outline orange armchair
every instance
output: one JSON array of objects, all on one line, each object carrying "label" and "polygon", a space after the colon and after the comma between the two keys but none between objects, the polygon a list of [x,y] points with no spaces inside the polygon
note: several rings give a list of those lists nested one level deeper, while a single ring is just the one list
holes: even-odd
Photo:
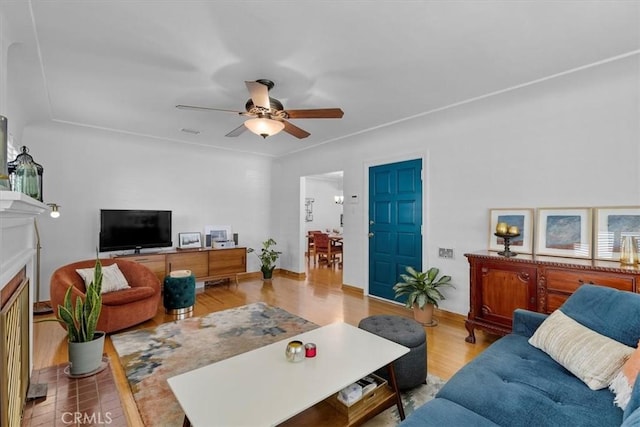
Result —
[{"label": "orange armchair", "polygon": [[[153,272],[143,265],[134,262],[117,259],[100,259],[103,268],[116,263],[131,288],[102,294],[102,308],[96,329],[108,333],[117,331],[143,322],[154,317],[157,312],[161,296],[161,287],[160,282]],[[73,286],[72,295],[73,302],[78,297],[84,298],[86,290],[85,283],[81,276],[75,270],[95,267],[95,259],[73,263],[60,267],[53,274],[50,281],[51,302],[55,313],[57,313],[57,307],[62,304],[69,285]]]}]

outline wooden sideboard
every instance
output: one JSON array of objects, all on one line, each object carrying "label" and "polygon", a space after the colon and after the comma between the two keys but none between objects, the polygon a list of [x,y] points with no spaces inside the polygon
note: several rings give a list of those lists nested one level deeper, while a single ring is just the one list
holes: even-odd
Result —
[{"label": "wooden sideboard", "polygon": [[242,247],[222,249],[209,249],[179,250],[148,254],[122,255],[116,257],[143,264],[151,270],[163,282],[165,277],[172,271],[179,270],[191,270],[197,281],[207,281],[228,278],[237,278],[237,274],[246,272],[246,259],[247,249]]},{"label": "wooden sideboard", "polygon": [[470,307],[465,326],[468,331],[467,342],[475,343],[474,329],[481,329],[492,334],[505,335],[511,332],[513,312],[517,307],[547,314],[557,309],[582,283],[595,284],[633,292],[640,292],[640,266],[626,266],[616,262],[536,256],[519,254],[515,257],[506,258],[491,252],[483,251],[474,253],[465,254],[470,264]]}]

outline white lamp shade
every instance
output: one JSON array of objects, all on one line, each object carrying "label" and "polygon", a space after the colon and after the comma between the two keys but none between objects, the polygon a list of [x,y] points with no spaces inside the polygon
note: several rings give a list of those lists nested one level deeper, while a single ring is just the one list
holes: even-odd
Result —
[{"label": "white lamp shade", "polygon": [[265,138],[274,135],[278,133],[284,129],[284,123],[280,121],[275,120],[266,118],[253,118],[245,121],[244,125],[252,132]]}]

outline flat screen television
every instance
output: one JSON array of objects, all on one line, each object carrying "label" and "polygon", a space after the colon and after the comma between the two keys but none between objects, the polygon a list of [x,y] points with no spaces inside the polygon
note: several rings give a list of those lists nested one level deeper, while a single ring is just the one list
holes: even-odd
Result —
[{"label": "flat screen television", "polygon": [[167,210],[121,210],[101,209],[100,217],[99,252],[134,249],[137,254],[143,248],[172,247],[172,212]]}]

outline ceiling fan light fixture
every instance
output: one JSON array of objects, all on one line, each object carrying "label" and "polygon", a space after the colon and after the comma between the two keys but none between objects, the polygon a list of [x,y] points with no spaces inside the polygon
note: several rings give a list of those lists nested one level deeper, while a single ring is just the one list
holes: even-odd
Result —
[{"label": "ceiling fan light fixture", "polygon": [[[240,111],[201,106],[178,104],[175,108],[202,111],[217,111],[233,113],[248,118],[245,122],[226,134],[225,137],[237,137],[248,129],[255,134],[266,138],[283,131],[298,139],[305,139],[311,134],[291,123],[289,119],[339,119],[343,117],[343,111],[339,108],[322,108],[286,110],[280,101],[269,96],[269,90],[274,87],[274,83],[266,79],[260,79],[255,81],[244,81],[251,97],[245,102],[245,111]],[[188,128],[182,131],[190,133]]]},{"label": "ceiling fan light fixture", "polygon": [[244,125],[252,132],[257,135],[261,136],[265,138],[276,134],[283,130],[285,126],[283,122],[276,120],[268,118],[261,117],[257,118],[250,119],[244,122]]}]

